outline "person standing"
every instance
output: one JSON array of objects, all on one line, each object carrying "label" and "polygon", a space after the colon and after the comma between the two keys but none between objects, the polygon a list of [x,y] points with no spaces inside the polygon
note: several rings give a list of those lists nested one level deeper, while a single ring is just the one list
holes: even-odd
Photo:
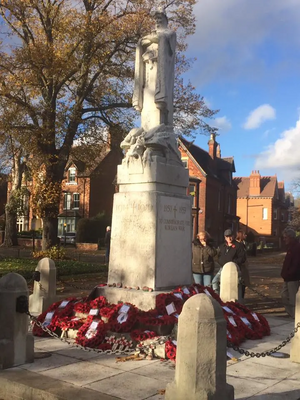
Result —
[{"label": "person standing", "polygon": [[290,228],[286,228],[283,232],[283,239],[286,245],[287,251],[283,264],[281,272],[281,276],[284,281],[283,288],[281,293],[282,301],[285,307],[286,312],[293,318],[295,318],[295,309],[296,295],[299,288],[300,272],[300,244],[296,238],[296,234],[294,230]]},{"label": "person standing", "polygon": [[222,269],[225,264],[229,262],[233,262],[237,264],[240,269],[242,264],[245,259],[245,253],[241,244],[234,239],[233,233],[231,229],[227,229],[224,233],[225,242],[219,246],[218,253],[218,262],[221,267],[217,274],[215,276],[212,282],[212,287],[214,291],[218,294],[220,293],[220,280]]},{"label": "person standing", "polygon": [[106,250],[105,255],[105,261],[108,266],[109,262],[110,251],[111,233],[111,227],[107,225],[106,230],[104,242]]},{"label": "person standing", "polygon": [[192,248],[192,266],[193,276],[195,283],[200,284],[206,286],[210,286],[211,284],[214,271],[214,257],[217,253],[217,250],[213,246],[213,242],[208,232],[204,231],[198,233],[197,238],[193,243]]},{"label": "person standing", "polygon": [[244,232],[240,230],[237,234],[236,239],[237,243],[238,241],[242,247],[244,251],[244,258],[245,256],[244,262],[241,263],[240,267],[241,271],[242,291],[242,298],[246,297],[245,296],[245,292],[246,288],[250,286],[250,276],[248,266],[247,253],[245,240],[246,236]]}]

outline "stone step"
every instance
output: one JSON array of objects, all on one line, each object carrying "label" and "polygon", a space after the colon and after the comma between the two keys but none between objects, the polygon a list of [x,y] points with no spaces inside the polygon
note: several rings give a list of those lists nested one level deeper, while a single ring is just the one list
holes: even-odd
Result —
[{"label": "stone step", "polygon": [[44,377],[40,374],[17,367],[0,371],[0,400],[35,400],[39,399],[46,400],[98,400],[117,400],[118,398],[104,394],[98,392],[90,389],[75,386],[71,384],[55,379],[48,377]]}]

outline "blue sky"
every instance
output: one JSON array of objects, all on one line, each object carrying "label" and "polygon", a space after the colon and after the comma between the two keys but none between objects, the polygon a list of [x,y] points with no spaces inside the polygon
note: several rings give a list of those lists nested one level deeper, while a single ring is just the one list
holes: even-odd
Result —
[{"label": "blue sky", "polygon": [[[234,156],[236,168],[236,176],[249,176],[252,170],[258,169],[262,175],[277,175],[278,180],[284,180],[286,191],[290,189],[293,181],[300,177],[300,0],[199,0],[195,8],[197,23],[196,35],[189,38],[188,56],[197,58],[187,76],[212,109],[221,109],[211,124],[220,128],[217,140],[220,144],[222,157]],[[208,137],[199,135],[194,143],[207,150]]]}]

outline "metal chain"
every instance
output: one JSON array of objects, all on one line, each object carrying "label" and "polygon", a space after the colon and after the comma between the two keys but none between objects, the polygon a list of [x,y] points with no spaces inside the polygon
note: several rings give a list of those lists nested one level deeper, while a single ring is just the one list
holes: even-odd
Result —
[{"label": "metal chain", "polygon": [[47,290],[42,286],[41,282],[37,282],[39,285],[40,290],[43,292],[45,293],[43,294],[47,294]]},{"label": "metal chain", "polygon": [[[125,348],[124,350],[118,349],[105,350],[92,348],[88,347],[85,347],[74,342],[72,342],[65,338],[58,335],[45,326],[35,317],[28,311],[27,314],[30,318],[32,324],[35,324],[52,337],[61,341],[68,344],[69,346],[80,349],[87,352],[94,352],[102,355],[104,354],[109,355],[113,354],[114,355],[123,355],[121,354],[130,355],[137,355],[143,351],[148,352],[156,347],[152,344],[136,347],[135,349]],[[168,337],[161,336],[158,344],[162,344],[168,340]]]},{"label": "metal chain", "polygon": [[249,352],[249,351],[238,347],[227,341],[227,347],[231,348],[236,351],[243,355],[245,355],[248,357],[256,357],[258,358],[268,356],[279,351],[281,349],[288,343],[289,343],[298,331],[300,327],[300,322],[298,322],[292,333],[283,340],[283,342],[273,349],[260,353]]}]

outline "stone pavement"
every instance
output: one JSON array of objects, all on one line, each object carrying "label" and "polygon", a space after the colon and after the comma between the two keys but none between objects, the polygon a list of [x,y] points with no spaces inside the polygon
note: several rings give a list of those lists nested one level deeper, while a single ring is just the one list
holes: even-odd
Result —
[{"label": "stone pavement", "polygon": [[[115,399],[130,400],[164,400],[164,395],[160,393],[174,377],[174,367],[173,363],[156,360],[129,361],[117,363],[115,356],[99,355],[72,348],[68,345],[56,339],[48,338],[35,338],[35,351],[36,357],[48,356],[44,358],[36,358],[34,363],[0,371],[0,400],[13,400],[17,399],[32,400],[39,399],[48,400],[65,399],[111,400]],[[230,350],[231,354],[236,357],[239,361],[228,361],[227,374],[227,382],[235,387],[235,399],[246,400],[300,400],[300,364],[293,363],[287,358],[280,359],[272,357],[254,358],[242,356],[235,352]],[[274,348],[293,331],[294,323],[289,317],[273,317],[267,317],[271,327],[271,336],[255,341],[249,340],[243,343],[240,347],[250,351],[261,352]],[[290,349],[290,343],[281,350],[289,355]],[[181,400],[189,400],[188,392],[186,398]]]}]

